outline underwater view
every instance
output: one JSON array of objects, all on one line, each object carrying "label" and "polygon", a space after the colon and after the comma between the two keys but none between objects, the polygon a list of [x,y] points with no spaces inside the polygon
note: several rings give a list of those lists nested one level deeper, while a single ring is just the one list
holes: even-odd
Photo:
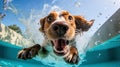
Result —
[{"label": "underwater view", "polygon": [[0,0],[0,67],[120,67],[120,0]]}]

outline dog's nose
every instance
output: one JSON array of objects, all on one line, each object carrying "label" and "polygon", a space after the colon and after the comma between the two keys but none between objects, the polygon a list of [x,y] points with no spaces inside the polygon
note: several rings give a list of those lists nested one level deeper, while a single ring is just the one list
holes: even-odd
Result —
[{"label": "dog's nose", "polygon": [[68,30],[68,26],[69,25],[65,24],[65,22],[57,22],[53,24],[52,28],[55,33],[57,33],[57,35],[61,36],[65,36],[64,35],[67,31]]}]

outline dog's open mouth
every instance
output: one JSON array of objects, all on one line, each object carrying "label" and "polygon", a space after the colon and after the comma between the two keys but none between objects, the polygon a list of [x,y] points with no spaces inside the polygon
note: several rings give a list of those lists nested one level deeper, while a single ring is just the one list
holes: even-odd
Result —
[{"label": "dog's open mouth", "polygon": [[54,49],[54,51],[56,54],[61,56],[66,54],[68,51],[67,45],[69,44],[69,41],[64,39],[57,39],[52,41]]}]

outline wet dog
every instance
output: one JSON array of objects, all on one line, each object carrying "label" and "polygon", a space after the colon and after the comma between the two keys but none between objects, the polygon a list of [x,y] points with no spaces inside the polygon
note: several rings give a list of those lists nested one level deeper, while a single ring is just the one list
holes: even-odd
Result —
[{"label": "wet dog", "polygon": [[[78,64],[78,63],[80,60],[77,48],[76,47],[75,38],[77,34],[78,31],[85,32],[83,31],[88,31],[89,29],[92,25],[94,21],[94,20],[87,21],[86,19],[81,16],[78,16],[72,15],[68,12],[66,11],[56,12],[54,11],[52,12],[47,16],[41,19],[40,22],[41,26],[39,30],[44,34],[45,40],[43,44],[41,45],[37,44],[28,48],[24,48],[23,50],[19,51],[18,56],[18,58],[23,59],[30,59],[36,56],[37,55],[44,55],[44,58],[47,57],[48,54],[53,53],[58,56],[58,57],[63,56],[63,58],[67,63],[74,64]],[[48,48],[50,46],[53,48]]]}]

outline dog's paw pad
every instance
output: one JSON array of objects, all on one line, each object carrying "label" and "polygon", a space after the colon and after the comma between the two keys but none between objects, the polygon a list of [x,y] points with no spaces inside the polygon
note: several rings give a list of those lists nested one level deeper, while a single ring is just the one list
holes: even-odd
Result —
[{"label": "dog's paw pad", "polygon": [[26,48],[20,51],[19,52],[17,57],[20,59],[25,59],[23,60],[30,59],[35,56],[36,56],[36,55],[38,52],[39,51],[34,48],[28,49],[30,48]]},{"label": "dog's paw pad", "polygon": [[72,59],[72,61],[74,64],[78,64],[78,63],[80,59],[78,55],[74,55]]},{"label": "dog's paw pad", "polygon": [[78,63],[80,59],[78,55],[76,54],[72,54],[68,55],[68,56],[64,58],[67,63],[74,64],[78,64]]},{"label": "dog's paw pad", "polygon": [[41,47],[39,44],[37,44],[31,47],[27,48],[26,48],[18,52],[18,56],[16,56],[20,59],[26,59],[24,60],[29,59],[30,59],[37,55]]},{"label": "dog's paw pad", "polygon": [[24,60],[31,57],[29,53],[29,50],[28,49],[24,49],[20,51],[19,52],[17,57],[20,59],[24,59]]}]

